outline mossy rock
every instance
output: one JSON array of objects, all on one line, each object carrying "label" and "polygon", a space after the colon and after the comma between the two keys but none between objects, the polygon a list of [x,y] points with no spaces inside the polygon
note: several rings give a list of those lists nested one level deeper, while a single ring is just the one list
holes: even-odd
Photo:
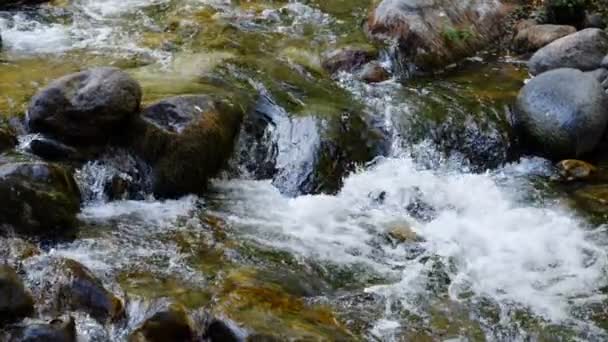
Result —
[{"label": "mossy rock", "polygon": [[33,314],[34,308],[34,302],[32,296],[28,293],[23,284],[22,281],[14,269],[6,265],[0,265],[0,322],[6,322],[15,321]]},{"label": "mossy rock", "polygon": [[232,153],[234,142],[239,130],[245,107],[225,101],[219,101],[204,95],[192,95],[169,98],[152,105],[142,112],[143,120],[138,123],[139,131],[133,146],[135,150],[153,165],[153,190],[156,195],[162,197],[176,197],[191,193],[202,194],[206,189],[208,180],[219,172]]},{"label": "mossy rock", "polygon": [[71,173],[63,166],[37,161],[21,156],[2,156],[0,160],[0,198],[3,204],[0,208],[0,221],[3,227],[11,229],[16,233],[49,237],[69,233],[77,224],[76,216],[80,209],[80,192]]}]

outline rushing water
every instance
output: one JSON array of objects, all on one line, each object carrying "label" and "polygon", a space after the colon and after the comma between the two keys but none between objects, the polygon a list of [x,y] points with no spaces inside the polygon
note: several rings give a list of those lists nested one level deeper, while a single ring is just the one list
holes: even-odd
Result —
[{"label": "rushing water", "polygon": [[[243,335],[254,330],[307,338],[346,337],[387,341],[429,339],[510,340],[602,340],[608,337],[592,311],[603,304],[608,260],[604,227],[591,224],[577,214],[544,185],[553,173],[550,162],[529,157],[485,172],[472,173],[468,156],[457,153],[446,155],[433,139],[408,140],[406,129],[429,101],[459,108],[463,100],[475,102],[483,115],[496,115],[518,87],[498,80],[508,88],[492,90],[487,77],[500,77],[502,63],[493,69],[478,63],[474,70],[464,70],[482,79],[460,82],[457,76],[450,81],[432,80],[422,85],[402,85],[393,80],[366,86],[347,73],[339,76],[332,85],[364,104],[364,111],[388,137],[388,151],[346,177],[338,194],[288,197],[268,180],[257,180],[246,172],[214,181],[208,197],[161,201],[142,195],[142,200],[107,201],[102,183],[113,176],[132,177],[104,160],[89,162],[76,173],[87,200],[80,215],[84,225],[75,241],[45,247],[43,253],[25,261],[29,285],[45,278],[44,266],[51,258],[68,257],[82,262],[127,302],[128,322],[125,326],[102,327],[84,315],[77,316],[82,341],[121,340],[143,320],[161,297],[179,301],[194,311],[205,308],[244,327]],[[363,0],[341,12],[341,2],[182,0],[63,0],[36,10],[0,13],[5,62],[0,73],[15,74],[13,66],[36,65],[42,75],[62,59],[67,60],[62,72],[104,63],[124,66],[143,83],[147,101],[165,95],[202,91],[195,79],[235,55],[243,59],[268,47],[281,50],[280,59],[313,70],[319,65],[318,48],[344,38],[369,5]],[[298,143],[296,148],[280,150],[277,162],[281,171],[307,168],[315,134],[298,131],[286,137],[280,129],[301,122],[306,128],[307,115],[290,119],[279,100],[271,105],[282,117],[267,139],[283,147]],[[18,110],[47,78],[20,74],[11,79],[24,90],[8,96],[4,111]],[[343,323],[335,324],[319,320],[298,321],[288,309],[263,306],[273,296],[281,297],[284,305],[303,302],[305,310],[295,315],[321,317],[326,307]],[[318,102],[314,97],[298,114],[330,108],[340,97]],[[256,33],[265,39],[253,48],[240,35]],[[247,299],[242,308],[234,304],[231,292],[262,298]],[[403,243],[392,232],[396,229],[409,234]],[[487,96],[496,100],[492,106],[479,105]],[[264,71],[266,60],[254,65]],[[216,44],[239,47],[217,49]],[[256,286],[270,292],[252,292]],[[233,281],[237,288],[226,292]],[[228,35],[223,43],[213,41]],[[138,61],[124,64],[125,59]]]}]

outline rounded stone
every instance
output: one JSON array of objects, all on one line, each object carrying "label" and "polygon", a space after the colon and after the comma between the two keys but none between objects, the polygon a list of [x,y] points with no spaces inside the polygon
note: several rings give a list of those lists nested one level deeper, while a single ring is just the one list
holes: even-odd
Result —
[{"label": "rounded stone", "polygon": [[555,159],[563,159],[574,158],[593,151],[602,138],[608,119],[608,102],[601,85],[594,76],[582,72],[578,70],[565,68],[550,71],[535,77],[524,86],[517,99],[514,112],[516,128],[522,139],[524,146],[534,152]]}]

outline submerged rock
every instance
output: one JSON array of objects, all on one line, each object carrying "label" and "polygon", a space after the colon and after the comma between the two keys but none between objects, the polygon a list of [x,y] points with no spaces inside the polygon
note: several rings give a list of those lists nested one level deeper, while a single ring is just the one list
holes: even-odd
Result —
[{"label": "submerged rock", "polygon": [[515,108],[515,125],[522,138],[525,147],[534,152],[556,159],[571,158],[580,156],[593,151],[603,136],[608,120],[608,103],[602,87],[595,77],[574,69],[557,69],[542,74],[534,78],[524,86],[518,97]]},{"label": "submerged rock", "polygon": [[548,24],[544,25],[527,25],[523,28],[519,29],[513,40],[513,45],[516,50],[522,52],[535,51],[558,39],[574,33],[576,32],[576,28],[572,26],[562,25],[553,25]]},{"label": "submerged rock", "polygon": [[21,326],[12,327],[7,337],[7,342],[77,342],[76,324],[72,317],[61,317],[53,320],[45,324],[32,324]]},{"label": "submerged rock", "polygon": [[8,228],[17,233],[35,235],[48,236],[65,233],[76,226],[76,216],[80,209],[80,195],[79,190],[70,172],[65,168],[58,165],[14,157],[5,156],[0,159],[0,200],[3,204],[0,208],[0,227]]},{"label": "submerged rock", "polygon": [[135,151],[152,164],[153,192],[160,197],[176,197],[191,193],[202,194],[206,189],[208,180],[218,173],[232,153],[235,137],[237,136],[245,109],[237,105],[222,101],[215,100],[209,96],[201,95],[192,95],[169,98],[152,105],[142,112],[143,121],[138,124],[141,133],[134,138],[133,146]]},{"label": "submerged rock", "polygon": [[23,283],[14,269],[6,265],[0,265],[0,323],[4,323],[12,321],[17,321],[24,317],[30,316],[34,311],[34,302],[32,297],[26,290]]},{"label": "submerged rock", "polygon": [[181,342],[191,342],[195,340],[195,336],[190,319],[182,306],[172,305],[166,309],[158,312],[146,320],[143,324],[129,335],[128,342],[164,342],[168,341]]},{"label": "submerged rock", "polygon": [[446,66],[460,59],[473,55],[500,36],[506,10],[499,1],[473,0],[462,0],[458,1],[444,0],[421,1],[417,0],[382,0],[370,14],[367,24],[367,31],[375,39],[397,41],[401,62],[408,65],[412,64],[424,71],[432,71]]},{"label": "submerged rock", "polygon": [[139,110],[142,95],[142,91],[138,83],[126,73],[117,68],[99,67],[68,75],[54,81],[35,95],[31,101],[27,113],[27,122],[30,132],[37,133],[44,133],[65,142],[88,143],[102,143],[121,132],[125,130],[125,125]]},{"label": "submerged rock", "polygon": [[549,70],[560,68],[572,68],[584,71],[594,70],[600,67],[603,59],[608,53],[608,34],[602,30],[593,28],[583,30],[556,40],[550,44],[539,50],[533,55],[528,64],[531,74],[536,75]]}]

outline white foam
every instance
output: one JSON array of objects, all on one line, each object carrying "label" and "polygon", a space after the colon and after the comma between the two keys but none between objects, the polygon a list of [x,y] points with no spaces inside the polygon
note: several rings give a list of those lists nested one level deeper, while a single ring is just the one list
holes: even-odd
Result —
[{"label": "white foam", "polygon": [[159,225],[160,224],[170,224],[180,217],[184,217],[189,216],[195,208],[199,199],[194,196],[187,196],[177,200],[154,201],[156,200],[141,201],[127,200],[123,201],[103,202],[94,202],[82,209],[80,218],[86,221],[105,221],[114,218],[128,217],[139,220],[143,223]]},{"label": "white foam", "polygon": [[[420,169],[411,158],[402,157],[385,159],[369,169],[348,177],[341,192],[337,196],[317,195],[288,199],[283,197],[266,182],[238,181],[219,185],[225,193],[239,195],[230,199],[230,221],[261,242],[306,256],[341,263],[363,262],[374,266],[376,270],[391,272],[394,265],[406,265],[401,282],[371,289],[406,302],[412,294],[423,290],[425,270],[418,259],[404,262],[404,249],[370,243],[393,221],[406,221],[411,223],[415,232],[426,240],[420,244],[428,255],[435,255],[455,263],[456,271],[450,275],[452,282],[450,292],[453,298],[466,291],[490,297],[501,303],[518,303],[551,320],[562,320],[568,316],[569,298],[591,295],[604,278],[603,268],[608,265],[606,252],[587,237],[589,233],[583,223],[556,205],[540,207],[524,200],[533,190],[520,175],[536,169],[539,173],[547,163],[539,159],[525,161],[490,174],[471,174]],[[416,198],[435,209],[436,216],[428,222],[419,221],[404,209]]]}]

